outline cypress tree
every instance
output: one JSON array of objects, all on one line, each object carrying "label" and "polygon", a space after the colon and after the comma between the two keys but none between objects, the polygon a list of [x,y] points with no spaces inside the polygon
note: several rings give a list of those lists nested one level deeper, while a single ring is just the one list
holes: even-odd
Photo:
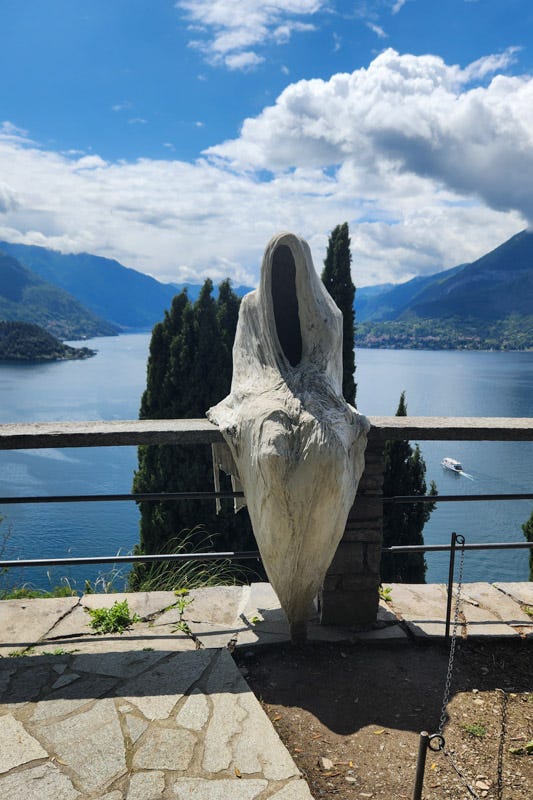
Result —
[{"label": "cypress tree", "polygon": [[[385,497],[415,495],[424,495],[428,492],[425,477],[426,466],[418,445],[413,448],[407,440],[387,441],[385,448],[385,459],[383,493]],[[423,528],[435,507],[435,503],[415,503],[384,504],[383,521],[383,545],[387,547],[395,545],[424,545]],[[411,554],[384,554],[381,563],[381,580],[388,582],[425,583],[426,562],[423,553]],[[402,391],[396,415],[407,416],[406,393]],[[429,494],[436,495],[438,490],[432,480]]]},{"label": "cypress tree", "polygon": [[[525,537],[528,542],[533,542],[533,510],[528,520],[521,526]],[[533,551],[531,548],[529,551],[529,580],[533,582]]]},{"label": "cypress tree", "polygon": [[350,404],[355,405],[356,385],[354,380],[355,366],[354,348],[355,334],[355,314],[354,310],[355,288],[351,275],[351,261],[350,240],[348,222],[335,227],[329,238],[326,257],[322,274],[322,280],[326,288],[343,314],[343,396]]},{"label": "cypress tree", "polygon": [[[191,303],[185,291],[175,297],[163,320],[153,328],[147,367],[147,387],[141,398],[140,419],[203,418],[208,408],[221,400],[229,393],[232,373],[232,348],[240,302],[227,280],[221,285],[217,301],[212,297],[213,283],[207,279],[195,304]],[[214,501],[185,500],[154,503],[139,501],[140,517],[140,540],[136,553],[159,553],[168,551],[172,542],[187,535],[191,547],[205,542],[207,532],[217,535],[212,547],[215,551],[257,549],[246,508],[234,516],[232,501],[224,501],[221,515],[216,515]],[[168,445],[147,445],[138,447],[138,468],[134,476],[133,493],[208,491],[213,485],[212,457],[210,445],[176,447]],[[138,589],[148,568],[138,564],[130,574],[130,587]]]},{"label": "cypress tree", "polygon": [[221,345],[223,349],[221,360],[222,369],[221,374],[221,379],[224,386],[230,387],[232,378],[232,352],[238,319],[240,301],[237,295],[232,291],[230,281],[227,279],[220,284],[217,305],[217,320],[221,338]]}]

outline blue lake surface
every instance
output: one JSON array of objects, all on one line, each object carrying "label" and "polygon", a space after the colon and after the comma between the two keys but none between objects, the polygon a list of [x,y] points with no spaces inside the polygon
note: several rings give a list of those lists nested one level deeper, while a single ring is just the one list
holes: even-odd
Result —
[{"label": "blue lake surface", "polygon": [[[415,416],[482,417],[533,417],[533,352],[374,350],[358,350],[356,355],[358,388],[357,399],[359,410],[370,415],[395,414],[401,390],[406,390],[408,414]],[[441,495],[461,495],[533,492],[533,442],[420,442],[427,469],[427,484],[434,480]],[[449,543],[452,531],[463,534],[468,543],[524,541],[521,525],[528,519],[533,507],[533,501],[505,501],[473,502],[439,503],[423,531],[426,544]],[[527,550],[473,551],[466,554],[464,576],[466,581],[525,581],[529,574]],[[426,555],[428,583],[447,581],[449,555],[436,553]],[[447,455],[460,461],[471,480],[441,468],[441,461]]]},{"label": "blue lake surface", "polygon": [[[396,410],[401,391],[405,389],[410,416],[480,416],[529,417],[533,415],[533,353],[388,350],[357,350],[358,409],[369,415],[392,415]],[[136,419],[145,382],[150,333],[96,339],[82,343],[98,350],[97,356],[88,360],[38,365],[0,364],[0,422],[67,421]],[[4,558],[109,555],[129,552],[138,540],[138,513],[134,502],[51,505],[0,505],[4,521],[0,528],[0,544],[8,531],[10,536],[4,544]],[[69,449],[0,452],[0,496],[117,493],[130,492],[137,461],[136,448],[73,448]],[[429,482],[434,479],[441,494],[519,493],[532,491],[533,443],[481,442],[421,442]],[[531,514],[533,501],[445,503],[438,505],[424,531],[426,544],[448,543],[453,530],[463,534],[468,542],[523,541],[521,526]],[[528,580],[528,552],[515,550],[466,553],[465,580],[512,581]],[[95,581],[104,568],[92,567],[20,571],[11,578],[45,588],[65,577],[81,591],[85,577]],[[447,578],[447,554],[428,554],[427,581],[440,582]],[[460,459],[472,480],[447,472],[439,465],[445,455]]]}]

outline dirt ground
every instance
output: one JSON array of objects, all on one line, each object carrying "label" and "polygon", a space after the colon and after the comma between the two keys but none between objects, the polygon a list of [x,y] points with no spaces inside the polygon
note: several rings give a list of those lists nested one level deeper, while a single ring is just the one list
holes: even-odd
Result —
[{"label": "dirt ground", "polygon": [[[285,645],[234,654],[244,675],[307,780],[314,798],[393,800],[412,800],[420,731],[438,731],[450,649],[442,644],[411,644],[400,646],[333,645],[312,643],[301,649]],[[427,753],[423,795],[424,800],[470,800],[474,797],[502,800],[530,800],[533,796],[533,751],[525,746],[533,740],[533,643],[524,641],[493,643],[457,642],[447,721],[444,728],[445,751]],[[453,762],[471,787],[473,795],[455,770]]]}]

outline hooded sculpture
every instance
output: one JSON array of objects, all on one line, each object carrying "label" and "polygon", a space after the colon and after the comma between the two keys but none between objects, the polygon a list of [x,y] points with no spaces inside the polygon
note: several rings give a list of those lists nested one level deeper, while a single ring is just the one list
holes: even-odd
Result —
[{"label": "hooded sculpture", "polygon": [[305,640],[308,615],[342,536],[364,466],[364,453],[369,422],[342,397],[342,315],[316,274],[307,242],[290,233],[281,233],[269,242],[263,259],[260,286],[242,299],[233,352],[233,376],[230,395],[207,412],[208,418],[218,425],[231,451],[247,503],[251,521],[267,575],[287,615],[293,640]]}]

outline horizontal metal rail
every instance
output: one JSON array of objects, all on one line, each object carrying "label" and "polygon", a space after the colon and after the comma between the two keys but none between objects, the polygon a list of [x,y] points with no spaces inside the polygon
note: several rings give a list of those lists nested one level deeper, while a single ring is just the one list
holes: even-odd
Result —
[{"label": "horizontal metal rail", "polygon": [[135,555],[124,555],[69,558],[10,560],[0,561],[0,569],[18,567],[68,566],[114,563],[151,563],[188,561],[195,560],[202,561],[225,560],[248,560],[261,558],[258,551],[249,551],[237,552],[230,551],[226,552],[210,552],[167,554]]},{"label": "horizontal metal rail", "polygon": [[91,502],[141,501],[156,502],[171,501],[191,499],[230,499],[244,496],[244,492],[234,492],[230,491],[216,492],[212,491],[202,492],[194,492],[189,492],[160,493],[116,494],[74,495],[5,497],[0,497],[0,504],[48,503]]},{"label": "horizontal metal rail", "polygon": [[528,500],[533,499],[533,493],[520,493],[508,494],[486,494],[464,495],[436,495],[404,496],[382,497],[383,503],[400,503],[410,503],[457,502],[488,501],[505,501]]},{"label": "horizontal metal rail", "polygon": [[[229,551],[225,552],[178,554],[126,555],[44,559],[0,560],[0,569],[29,567],[68,566],[114,563],[149,563],[196,560],[200,561],[223,560],[245,560],[261,558],[259,551],[248,551],[240,552]],[[193,499],[207,500],[218,499],[231,499],[244,496],[243,492],[224,491],[220,492],[208,491],[204,492],[143,493],[112,494],[10,497],[0,497],[0,504],[18,504],[88,502],[114,502],[118,501],[159,502]],[[533,493],[519,494],[466,495],[450,495],[398,496],[387,498],[381,498],[384,503],[453,502],[491,500],[520,500],[533,499]],[[383,554],[447,552],[451,550],[451,545],[408,545],[384,547],[380,550]],[[521,549],[532,549],[532,542],[499,542],[490,543],[464,544],[464,550]]]},{"label": "horizontal metal rail", "polygon": [[[506,542],[463,544],[460,549],[469,550],[482,550],[505,549],[529,549],[533,548],[533,542]],[[410,553],[423,552],[428,552],[451,551],[451,545],[413,545],[411,546],[393,546],[382,548],[381,553],[399,553],[406,552]]]},{"label": "horizontal metal rail", "polygon": [[[206,552],[194,553],[102,556],[70,558],[5,560],[0,560],[0,569],[18,567],[74,566],[79,565],[114,563],[149,563],[196,560],[201,561],[226,560],[243,560],[262,559],[259,551],[245,551],[241,552],[225,551],[223,552]],[[380,552],[393,554],[404,553],[448,552],[452,549],[451,545],[419,545],[383,547]],[[487,543],[465,544],[464,550],[525,549],[533,549],[533,542],[500,542],[498,543]]]},{"label": "horizontal metal rail", "polygon": [[[210,491],[202,492],[195,492],[137,493],[80,495],[28,496],[15,497],[11,496],[0,497],[0,505],[48,503],[107,502],[128,501],[141,502],[155,502],[174,501],[192,499],[202,500],[221,499],[230,499],[244,497],[244,492],[228,491],[219,492]],[[380,500],[387,504],[396,504],[446,502],[503,501],[533,500],[533,493],[522,493],[508,494],[454,495],[423,495],[384,497]]]}]

